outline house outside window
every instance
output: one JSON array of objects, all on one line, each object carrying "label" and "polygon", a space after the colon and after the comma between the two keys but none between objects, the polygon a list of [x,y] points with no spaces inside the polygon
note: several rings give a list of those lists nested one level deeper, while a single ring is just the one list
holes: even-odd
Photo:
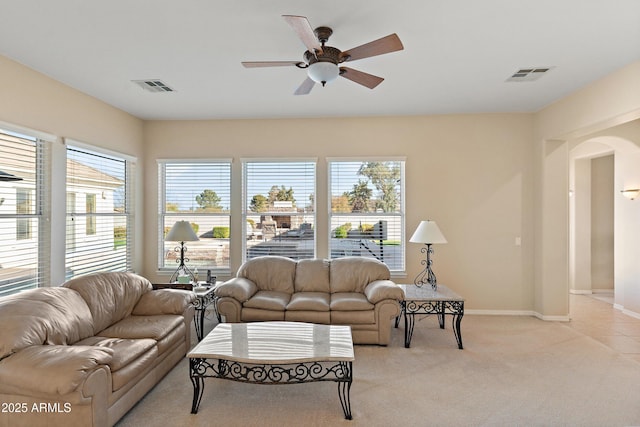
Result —
[{"label": "house outside window", "polygon": [[96,212],[96,194],[85,194],[86,202],[86,209],[85,211],[87,215],[86,218],[86,234],[87,236],[96,234],[96,218],[94,215]]},{"label": "house outside window", "polygon": [[374,159],[370,160],[336,159],[329,159],[330,257],[359,256],[375,258],[387,264],[392,273],[403,274],[405,270],[405,252],[404,171],[405,159]]},{"label": "house outside window", "polygon": [[47,210],[45,186],[49,181],[45,166],[47,154],[46,141],[38,137],[35,131],[32,136],[26,132],[0,129],[0,170],[20,178],[20,181],[0,181],[0,297],[47,284],[50,270],[48,249],[49,235],[44,214]]},{"label": "house outside window", "polygon": [[316,220],[315,207],[316,159],[291,159],[281,160],[243,159],[243,221],[245,225],[244,248],[244,261],[263,255],[277,255],[297,259],[315,258],[316,254],[316,245],[315,228]]},{"label": "house outside window", "polygon": [[105,153],[84,144],[68,141],[67,149],[66,210],[66,234],[65,275],[67,279],[81,275],[101,271],[131,271],[133,252],[133,223],[134,214],[132,209],[133,181],[135,162],[129,157],[115,153]]},{"label": "house outside window", "polygon": [[16,240],[26,240],[32,238],[32,221],[36,220],[33,218],[29,218],[28,216],[33,213],[34,200],[32,200],[33,196],[33,192],[31,189],[17,188],[16,191],[16,214],[18,217],[16,220]]},{"label": "house outside window", "polygon": [[231,159],[215,159],[213,160],[162,160],[158,161],[159,185],[159,228],[158,233],[160,245],[158,264],[159,270],[173,273],[178,266],[180,255],[180,242],[165,241],[165,237],[174,224],[178,221],[184,220],[190,223],[199,240],[186,243],[185,264],[191,271],[198,269],[200,279],[204,279],[205,271],[210,269],[216,274],[227,274],[230,270],[230,241],[232,237],[230,228],[231,184]]}]

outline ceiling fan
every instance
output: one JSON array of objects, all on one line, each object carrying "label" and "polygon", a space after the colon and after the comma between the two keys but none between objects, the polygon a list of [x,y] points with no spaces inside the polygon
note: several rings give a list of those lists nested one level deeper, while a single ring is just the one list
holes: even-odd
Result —
[{"label": "ceiling fan", "polygon": [[317,83],[325,84],[341,76],[366,87],[372,89],[381,83],[384,79],[380,77],[366,73],[348,67],[338,66],[342,63],[402,50],[403,46],[399,38],[395,33],[351,49],[346,51],[342,51],[334,47],[324,45],[334,31],[330,28],[322,26],[313,30],[306,17],[290,15],[282,15],[286,22],[290,25],[307,48],[303,56],[304,61],[264,61],[242,62],[243,67],[250,68],[286,66],[294,66],[307,70],[307,77],[294,93],[296,95],[307,95]]}]

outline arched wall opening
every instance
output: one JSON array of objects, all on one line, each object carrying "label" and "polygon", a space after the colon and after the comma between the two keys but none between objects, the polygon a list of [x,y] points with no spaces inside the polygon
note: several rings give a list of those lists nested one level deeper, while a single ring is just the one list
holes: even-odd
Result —
[{"label": "arched wall opening", "polygon": [[[640,188],[640,148],[632,134],[631,138],[607,135],[594,136],[568,142],[569,156],[569,287],[570,293],[585,294],[610,290],[614,293],[615,307],[640,318],[640,265],[638,258],[640,247],[640,200],[629,200],[620,192],[625,189]],[[616,128],[607,131],[615,135]]]}]

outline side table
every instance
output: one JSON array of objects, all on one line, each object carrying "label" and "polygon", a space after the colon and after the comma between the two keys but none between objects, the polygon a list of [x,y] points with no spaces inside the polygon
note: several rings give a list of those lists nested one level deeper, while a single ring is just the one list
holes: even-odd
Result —
[{"label": "side table", "polygon": [[464,314],[464,298],[458,295],[445,286],[438,283],[436,291],[429,284],[419,287],[413,284],[399,284],[405,294],[405,298],[401,303],[401,313],[395,320],[395,327],[398,328],[400,317],[404,315],[405,323],[405,349],[410,347],[415,322],[414,318],[416,314],[437,314],[440,328],[445,329],[445,315],[451,315],[454,334],[458,344],[458,349],[463,349],[460,326],[462,318]]},{"label": "side table", "polygon": [[220,317],[216,305],[217,299],[214,292],[216,285],[210,285],[197,287],[190,289],[185,289],[185,285],[181,284],[153,284],[153,289],[177,289],[190,290],[196,294],[196,300],[194,304],[195,310],[194,325],[198,341],[201,341],[204,335],[204,320],[206,309],[212,304],[217,319],[220,323]]}]

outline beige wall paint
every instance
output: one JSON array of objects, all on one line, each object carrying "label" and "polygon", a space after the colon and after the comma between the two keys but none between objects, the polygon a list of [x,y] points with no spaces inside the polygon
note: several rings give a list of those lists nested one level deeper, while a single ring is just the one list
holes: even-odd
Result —
[{"label": "beige wall paint", "polygon": [[[51,144],[54,160],[58,158],[59,162],[53,170],[53,181],[59,184],[57,188],[64,189],[65,175],[64,149],[62,138],[69,138],[137,158],[137,194],[142,194],[143,184],[143,121],[6,58],[0,55],[0,121],[14,125],[58,136],[58,142]],[[57,265],[64,262],[64,228],[52,230],[52,259],[57,262],[53,277],[54,285],[64,279],[64,268]],[[136,221],[135,270],[140,272],[143,247],[142,242],[143,199],[136,201]],[[64,190],[52,196],[52,218],[65,218],[65,195]]]},{"label": "beige wall paint", "polygon": [[614,155],[610,155],[591,159],[591,284],[592,290],[613,290],[614,284]]},{"label": "beige wall paint", "polygon": [[[469,309],[514,311],[533,310],[544,318],[560,318],[568,314],[568,205],[567,201],[568,167],[567,141],[640,118],[640,60],[571,95],[534,115],[519,114],[469,115],[336,119],[173,122],[144,122],[7,59],[0,57],[0,121],[79,140],[138,158],[138,189],[136,251],[136,270],[152,278],[156,275],[157,158],[234,157],[234,173],[238,179],[240,157],[318,157],[318,191],[326,193],[325,157],[348,156],[407,156],[407,234],[424,218],[437,220],[450,243],[436,248],[434,265],[439,278],[467,297]],[[635,270],[625,264],[625,294],[638,296],[624,306],[640,308],[640,286],[633,286]],[[407,245],[408,281],[418,272],[420,259],[419,248]],[[319,200],[319,222],[326,218],[326,200]],[[616,168],[616,188],[632,178],[619,176]],[[240,249],[236,249],[233,267],[237,269]],[[522,237],[522,247],[515,246],[515,237]],[[326,242],[319,241],[320,251],[326,251]],[[635,166],[634,159],[623,160]],[[616,265],[616,281],[620,270]]]},{"label": "beige wall paint", "polygon": [[[568,140],[581,137],[639,119],[640,115],[640,60],[549,106],[535,115],[533,152],[534,176],[535,259],[534,263],[535,311],[545,318],[568,319],[569,270],[568,265],[569,216],[567,205],[569,162],[568,158],[559,162],[557,156],[548,156],[560,146],[567,150]],[[557,194],[555,188],[560,188],[561,192]],[[549,233],[549,225],[555,230]]]},{"label": "beige wall paint", "polygon": [[[440,282],[448,285],[466,297],[469,309],[522,311],[532,309],[532,231],[531,202],[532,168],[528,160],[533,117],[525,114],[497,114],[492,115],[462,115],[419,117],[394,117],[331,119],[193,121],[158,121],[145,123],[147,183],[145,238],[148,249],[145,254],[145,274],[157,280],[157,253],[151,249],[157,246],[157,160],[169,158],[233,158],[234,174],[239,177],[240,159],[247,157],[314,157],[318,159],[318,222],[319,256],[326,255],[328,230],[325,222],[327,215],[326,157],[406,156],[406,233],[409,237],[421,219],[436,220],[450,243],[435,248],[434,269]],[[421,256],[419,245],[407,243],[407,278],[396,281],[411,281],[419,273]],[[240,248],[232,248],[232,270],[238,269],[241,259]],[[240,209],[240,188],[234,188],[235,199],[231,209]],[[239,235],[240,223],[236,221],[231,225]],[[515,246],[516,237],[522,237],[522,246]]]}]

